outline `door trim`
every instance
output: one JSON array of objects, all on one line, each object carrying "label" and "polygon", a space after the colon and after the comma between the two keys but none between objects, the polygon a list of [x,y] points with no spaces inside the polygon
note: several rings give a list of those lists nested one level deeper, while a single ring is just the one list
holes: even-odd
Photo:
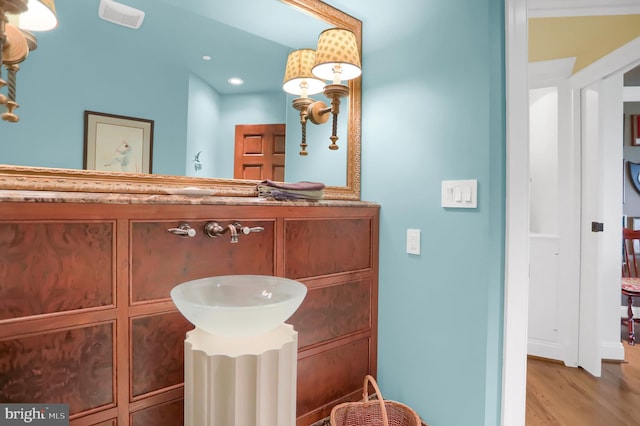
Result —
[{"label": "door trim", "polygon": [[506,97],[507,101],[506,110],[506,179],[505,262],[503,370],[501,413],[501,425],[525,425],[527,349],[527,339],[529,271],[528,233],[529,211],[529,168],[528,124],[529,119],[528,82],[528,30],[526,0],[505,0],[505,11]]}]

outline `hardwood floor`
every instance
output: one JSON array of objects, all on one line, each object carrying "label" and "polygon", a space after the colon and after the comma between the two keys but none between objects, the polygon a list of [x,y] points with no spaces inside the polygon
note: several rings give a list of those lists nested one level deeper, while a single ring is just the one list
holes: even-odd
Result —
[{"label": "hardwood floor", "polygon": [[625,362],[603,362],[601,378],[595,378],[581,368],[569,368],[560,363],[530,357],[528,361],[526,417],[526,426],[636,426],[640,425],[640,342],[631,347],[623,340],[625,348]]}]

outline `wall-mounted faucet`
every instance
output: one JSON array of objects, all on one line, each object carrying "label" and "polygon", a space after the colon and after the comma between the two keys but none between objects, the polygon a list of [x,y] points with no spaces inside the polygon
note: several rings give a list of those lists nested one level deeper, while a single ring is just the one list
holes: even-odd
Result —
[{"label": "wall-mounted faucet", "polygon": [[204,227],[204,232],[207,237],[214,238],[222,235],[229,231],[231,238],[231,243],[236,243],[239,241],[239,237],[240,233],[245,235],[249,234],[253,232],[260,232],[265,229],[262,227],[249,227],[243,226],[237,222],[229,224],[225,227],[221,225],[217,222],[208,222]]},{"label": "wall-mounted faucet", "polygon": [[231,243],[237,243],[238,241],[238,230],[236,226],[238,224],[230,224],[226,227],[229,229],[231,236]]}]

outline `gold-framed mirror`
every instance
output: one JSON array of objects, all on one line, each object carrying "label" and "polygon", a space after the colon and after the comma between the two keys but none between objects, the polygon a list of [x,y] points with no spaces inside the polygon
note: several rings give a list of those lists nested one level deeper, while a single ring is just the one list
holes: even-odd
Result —
[{"label": "gold-framed mirror", "polygon": [[[224,196],[257,196],[256,187],[257,181],[226,178],[212,178],[163,174],[142,174],[76,169],[55,166],[50,167],[8,164],[3,158],[1,145],[18,144],[22,141],[2,136],[5,128],[14,124],[0,122],[0,164],[0,185],[0,189],[129,193],[163,194],[167,189],[196,186],[200,188],[212,190],[215,195]],[[341,120],[347,123],[347,140],[342,143],[341,147],[346,153],[346,177],[344,186],[326,186],[325,191],[325,199],[359,200],[360,196],[361,110],[361,87],[360,78],[349,82],[350,92],[346,113],[341,113]],[[279,0],[284,4],[325,21],[328,25],[349,29],[355,33],[361,50],[362,30],[362,22],[318,0]],[[27,70],[30,66],[31,56],[22,65],[22,69],[18,75],[18,100],[20,103],[21,85],[29,85]],[[48,48],[44,36],[36,35],[42,41],[36,51],[32,53],[34,58]],[[82,135],[76,131],[64,136],[82,144]],[[162,132],[171,124],[156,122],[155,133]],[[331,128],[326,128],[326,139],[317,142],[326,148]],[[64,31],[64,16],[59,16],[59,28],[55,31]],[[32,97],[23,100],[25,110],[29,102],[38,102],[37,98]],[[99,110],[89,100],[86,104],[86,110]],[[65,92],[75,88],[72,87],[59,88],[60,96],[65,96]],[[82,121],[83,111],[78,111],[73,120]],[[73,66],[73,60],[82,60],[82,51],[72,59],[69,66]],[[53,80],[37,83],[55,85],[57,81]],[[64,129],[50,128],[49,132],[64,132]],[[170,109],[174,106],[168,98],[166,108]],[[18,126],[29,126],[28,121],[24,120]],[[288,103],[292,114],[297,114]],[[57,111],[50,111],[54,116]],[[313,161],[313,154],[309,159]]]}]

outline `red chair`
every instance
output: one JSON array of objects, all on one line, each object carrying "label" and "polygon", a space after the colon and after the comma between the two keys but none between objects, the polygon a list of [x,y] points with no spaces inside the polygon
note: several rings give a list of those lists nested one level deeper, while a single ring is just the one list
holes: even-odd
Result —
[{"label": "red chair", "polygon": [[640,270],[638,266],[640,262],[638,258],[640,254],[640,248],[636,253],[636,248],[640,246],[640,230],[634,230],[623,227],[623,253],[622,276],[622,295],[627,296],[628,309],[627,312],[627,322],[629,334],[629,345],[635,345],[635,332],[633,311],[632,309],[634,297],[640,297]]}]

